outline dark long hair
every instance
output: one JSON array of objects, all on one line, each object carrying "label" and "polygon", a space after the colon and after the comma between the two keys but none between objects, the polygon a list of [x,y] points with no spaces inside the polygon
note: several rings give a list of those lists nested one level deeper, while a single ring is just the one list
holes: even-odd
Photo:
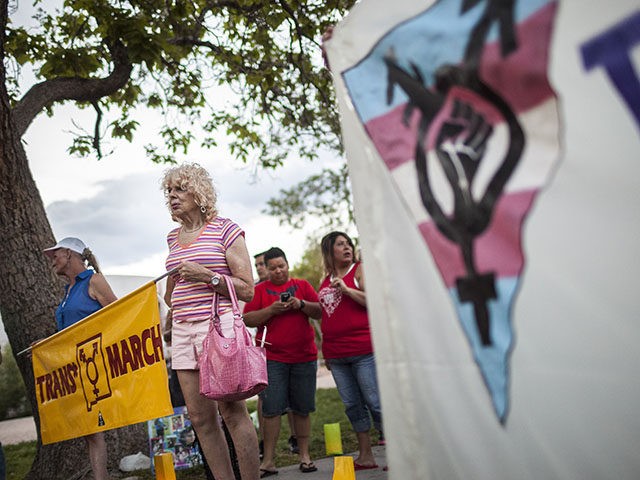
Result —
[{"label": "dark long hair", "polygon": [[333,231],[323,237],[321,241],[321,250],[325,269],[327,274],[331,274],[335,273],[335,270],[333,254],[333,248],[337,238],[341,236],[345,238],[353,251],[355,261],[355,247],[353,242],[349,235],[340,231]]}]

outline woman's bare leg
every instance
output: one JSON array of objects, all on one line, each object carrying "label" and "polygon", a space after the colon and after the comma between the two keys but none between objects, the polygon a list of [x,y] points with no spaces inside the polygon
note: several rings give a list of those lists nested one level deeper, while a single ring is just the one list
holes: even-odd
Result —
[{"label": "woman's bare leg", "polygon": [[199,442],[205,457],[214,475],[217,480],[235,480],[226,439],[218,420],[218,403],[199,394],[199,372],[195,370],[177,370],[179,380],[185,401],[190,420],[197,433]]},{"label": "woman's bare leg", "polygon": [[259,456],[258,440],[255,428],[248,412],[245,401],[239,401],[235,402],[219,402],[219,408],[222,416],[228,429],[234,444],[240,470],[242,480],[253,480],[259,478],[259,467],[260,463]]},{"label": "woman's bare leg", "polygon": [[90,462],[95,480],[108,480],[110,477],[107,468],[107,449],[104,434],[102,431],[97,433],[91,434],[84,437],[87,444]]}]

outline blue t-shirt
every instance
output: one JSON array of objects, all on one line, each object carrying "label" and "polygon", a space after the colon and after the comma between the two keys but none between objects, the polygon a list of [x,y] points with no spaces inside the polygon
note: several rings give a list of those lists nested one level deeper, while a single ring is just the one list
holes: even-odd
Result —
[{"label": "blue t-shirt", "polygon": [[56,310],[55,314],[58,331],[62,330],[74,324],[102,308],[102,305],[96,300],[90,297],[88,290],[91,277],[95,272],[92,270],[88,269],[77,275],[73,288],[69,289],[69,284],[65,288],[65,295],[62,301]]}]

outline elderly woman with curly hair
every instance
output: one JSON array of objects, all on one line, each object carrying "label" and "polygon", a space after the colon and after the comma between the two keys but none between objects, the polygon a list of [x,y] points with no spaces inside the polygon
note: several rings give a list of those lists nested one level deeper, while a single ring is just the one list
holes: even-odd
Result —
[{"label": "elderly woman with curly hair", "polygon": [[[172,310],[172,367],[177,373],[191,421],[197,433],[204,455],[217,480],[235,479],[224,433],[218,421],[218,410],[229,431],[236,450],[241,475],[244,480],[259,478],[259,457],[257,436],[244,401],[228,402],[216,402],[199,394],[198,356],[201,352],[202,342],[208,331],[214,293],[220,294],[219,311],[221,315],[232,308],[224,275],[231,279],[240,300],[251,301],[254,291],[251,263],[244,239],[244,231],[233,221],[219,216],[216,207],[216,193],[210,176],[206,170],[197,164],[185,164],[166,170],[162,183],[171,217],[181,225],[169,232],[167,238],[169,253],[166,263],[167,271],[176,270],[168,279],[165,300]],[[233,326],[222,324],[223,332],[233,332]]]}]

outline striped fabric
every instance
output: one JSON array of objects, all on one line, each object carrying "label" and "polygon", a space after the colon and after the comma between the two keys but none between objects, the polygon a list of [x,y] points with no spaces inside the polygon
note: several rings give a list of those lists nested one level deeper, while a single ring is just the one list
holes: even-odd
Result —
[{"label": "striped fabric", "polygon": [[[226,251],[240,235],[244,236],[244,231],[234,222],[225,218],[217,217],[206,225],[195,241],[188,245],[183,245],[178,242],[178,236],[181,226],[173,230],[167,236],[169,252],[166,262],[167,271],[179,266],[183,261],[194,261],[219,274],[232,275],[226,261]],[[175,285],[171,296],[173,320],[177,322],[208,320],[211,316],[213,292],[208,283],[194,283],[185,281],[178,275],[172,275]],[[231,310],[231,302],[228,298],[223,296],[220,302],[220,311],[225,312]]]}]

